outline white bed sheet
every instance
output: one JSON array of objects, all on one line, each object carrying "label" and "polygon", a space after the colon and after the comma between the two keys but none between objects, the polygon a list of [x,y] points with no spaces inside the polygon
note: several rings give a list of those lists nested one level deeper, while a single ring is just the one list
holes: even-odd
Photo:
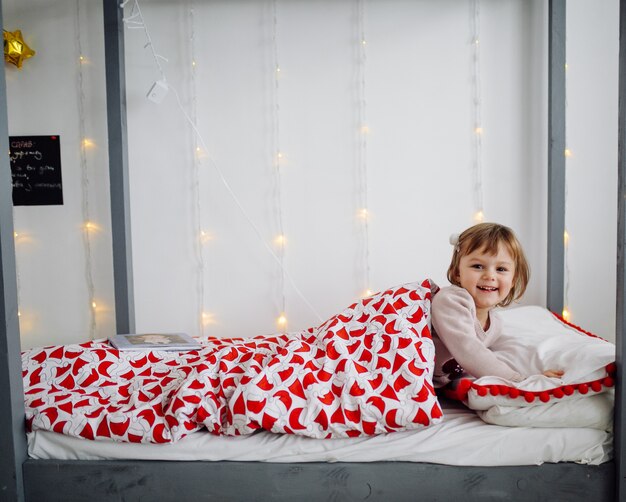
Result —
[{"label": "white bed sheet", "polygon": [[225,437],[199,432],[172,444],[140,444],[85,440],[46,431],[38,431],[28,434],[29,455],[36,459],[82,460],[123,459],[172,460],[185,461],[257,461],[287,463],[308,462],[352,462],[403,461],[472,466],[539,465],[545,462],[560,462],[565,461],[596,465],[609,460],[612,456],[612,434],[597,429],[581,428],[550,428],[506,427],[486,424],[473,412],[456,403],[443,402],[445,419],[442,423],[423,429],[355,439],[313,439],[300,436],[275,434],[263,432],[244,437]]}]

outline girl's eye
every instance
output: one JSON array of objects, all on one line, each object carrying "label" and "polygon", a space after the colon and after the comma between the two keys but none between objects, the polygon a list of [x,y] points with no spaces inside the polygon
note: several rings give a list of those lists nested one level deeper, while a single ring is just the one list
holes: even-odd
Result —
[{"label": "girl's eye", "polygon": [[507,268],[503,267],[499,267],[497,270],[500,272],[507,272],[508,270]]},{"label": "girl's eye", "polygon": [[477,269],[481,269],[483,268],[482,265],[478,264],[475,264],[471,265],[471,267]]}]

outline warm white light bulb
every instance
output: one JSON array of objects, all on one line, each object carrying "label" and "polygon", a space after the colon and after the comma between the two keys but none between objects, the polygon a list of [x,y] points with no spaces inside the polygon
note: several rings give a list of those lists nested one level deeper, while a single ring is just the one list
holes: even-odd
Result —
[{"label": "warm white light bulb", "polygon": [[371,289],[366,289],[364,292],[363,297],[367,297],[372,296],[373,292]]},{"label": "warm white light bulb", "polygon": [[366,125],[362,125],[360,129],[361,133],[366,134],[368,134],[370,131],[369,127]]},{"label": "warm white light bulb", "polygon": [[482,135],[483,131],[482,127],[478,126],[474,130],[477,135]]},{"label": "warm white light bulb", "polygon": [[95,310],[97,307],[97,305],[95,301],[92,301],[92,308]]},{"label": "warm white light bulb", "polygon": [[82,142],[82,146],[86,149],[91,148],[95,146],[94,142],[90,139],[88,138],[84,138]]},{"label": "warm white light bulb", "polygon": [[562,317],[567,321],[569,321],[571,317],[571,314],[567,307],[564,307],[563,311],[562,312]]},{"label": "warm white light bulb", "polygon": [[564,151],[565,158],[566,157],[571,157],[572,155],[572,153],[570,149],[566,148]]},{"label": "warm white light bulb", "polygon": [[201,318],[203,325],[215,324],[215,318],[214,314],[207,312],[202,312]]},{"label": "warm white light bulb", "polygon": [[369,212],[367,208],[363,208],[359,210],[359,217],[362,219],[367,220],[369,217]]},{"label": "warm white light bulb", "polygon": [[567,230],[565,230],[564,233],[564,244],[566,247],[569,243],[570,238],[569,234]]},{"label": "warm white light bulb", "polygon": [[286,239],[284,235],[279,235],[275,237],[274,241],[277,246],[284,246],[286,242]]},{"label": "warm white light bulb", "polygon": [[209,241],[212,237],[211,234],[203,230],[201,230],[200,233],[200,238],[201,242],[205,243]]},{"label": "warm white light bulb", "polygon": [[278,317],[277,321],[278,326],[283,327],[287,324],[287,319],[284,313]]},{"label": "warm white light bulb", "polygon": [[478,210],[474,215],[474,220],[478,223],[479,223],[483,222],[484,218],[484,214],[482,210]]},{"label": "warm white light bulb", "polygon": [[206,153],[205,152],[200,146],[196,146],[195,151],[195,155],[197,159],[202,159],[206,157]]}]

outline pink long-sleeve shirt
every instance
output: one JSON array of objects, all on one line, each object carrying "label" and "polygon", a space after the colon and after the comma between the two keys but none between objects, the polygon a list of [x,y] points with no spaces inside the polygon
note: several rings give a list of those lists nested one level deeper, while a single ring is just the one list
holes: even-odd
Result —
[{"label": "pink long-sleeve shirt", "polygon": [[[434,382],[436,387],[440,387],[448,383],[453,375],[443,369],[444,365],[450,361],[455,360],[465,373],[477,378],[485,376],[495,376],[514,381],[523,381],[523,376],[501,360],[489,348],[502,333],[502,321],[495,311],[489,313],[490,324],[486,332],[476,317],[476,308],[472,297],[465,289],[455,286],[443,287],[433,298],[431,319],[434,330],[433,337],[435,348],[435,359]],[[446,364],[446,370],[456,364]]]}]

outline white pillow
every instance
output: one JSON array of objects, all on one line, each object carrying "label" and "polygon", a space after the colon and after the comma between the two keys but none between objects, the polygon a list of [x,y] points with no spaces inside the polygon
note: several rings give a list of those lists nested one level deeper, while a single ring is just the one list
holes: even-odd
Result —
[{"label": "white pillow", "polygon": [[612,431],[614,392],[605,392],[588,396],[584,396],[568,400],[561,400],[535,406],[525,407],[503,406],[499,405],[493,406],[487,410],[477,412],[480,418],[486,422],[492,424],[506,426],[553,427],[585,427],[609,431]]},{"label": "white pillow", "polygon": [[[475,380],[468,386],[467,401],[469,407],[476,410],[486,410],[494,406],[517,407],[529,407],[557,401],[576,400],[583,396],[605,392],[613,387],[615,367],[615,346],[604,340],[564,321],[543,307],[527,306],[500,311],[503,322],[503,333],[491,348],[501,359],[522,373],[530,376],[521,382],[512,382],[501,378],[487,376]],[[547,369],[560,369],[566,371],[562,378],[549,378],[540,374]]]}]

